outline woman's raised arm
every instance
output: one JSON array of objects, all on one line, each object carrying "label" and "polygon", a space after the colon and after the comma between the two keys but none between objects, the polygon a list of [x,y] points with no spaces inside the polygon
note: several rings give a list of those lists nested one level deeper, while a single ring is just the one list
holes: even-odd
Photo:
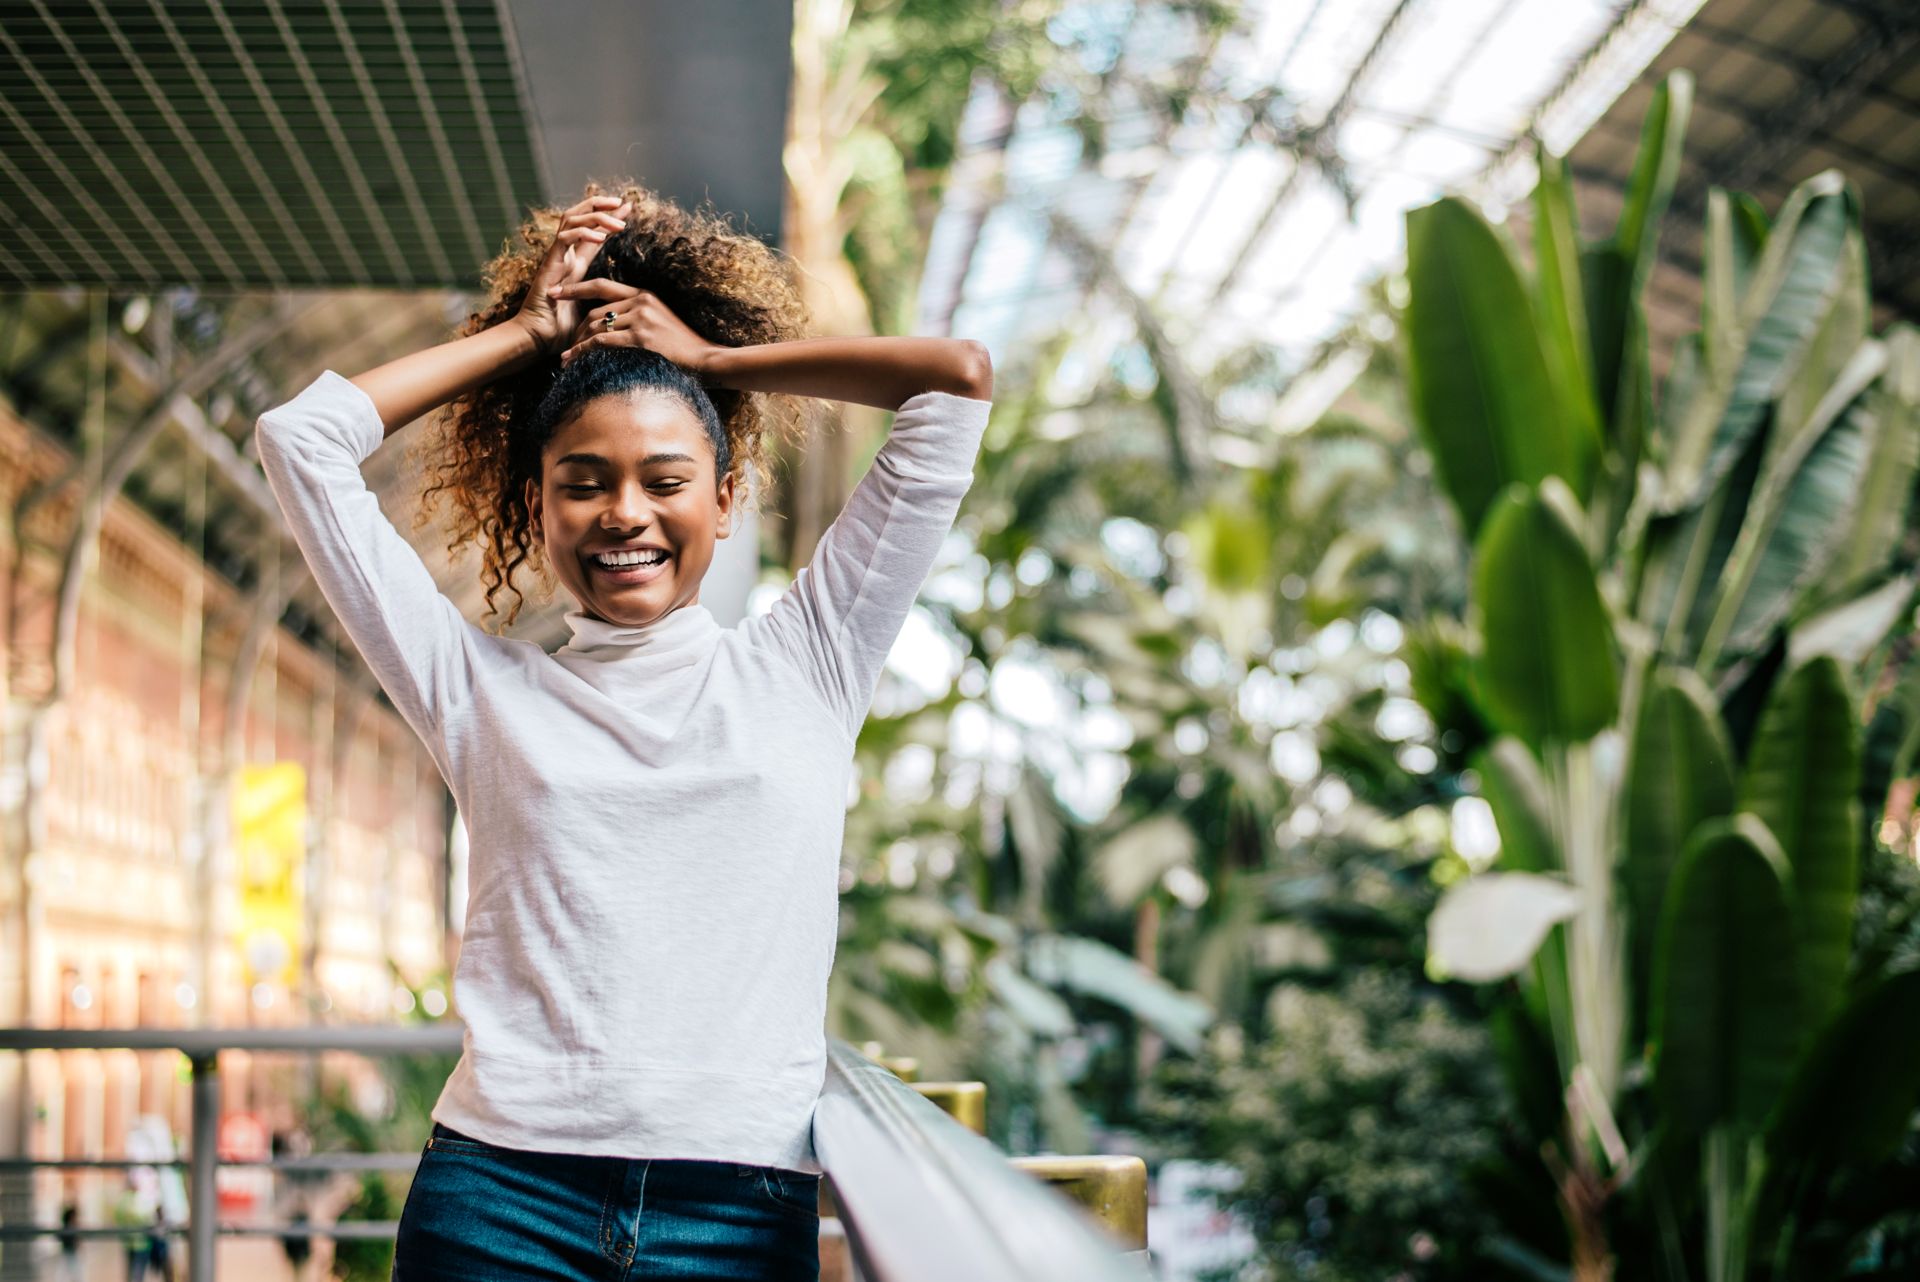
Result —
[{"label": "woman's raised arm", "polygon": [[618,196],[589,197],[566,211],[554,240],[518,313],[507,321],[480,332],[399,357],[350,380],[368,395],[380,414],[386,435],[488,382],[519,369],[544,352],[556,352],[566,345],[579,321],[576,305],[552,297],[553,287],[579,280],[607,235],[622,228],[627,207]]},{"label": "woman's raised arm", "polygon": [[855,403],[896,411],[921,392],[940,392],[977,400],[992,399],[992,365],[985,346],[969,340],[910,337],[816,338],[738,347],[718,346],[697,336],[655,294],[604,278],[557,284],[549,290],[556,303],[583,305],[587,310],[577,323],[573,345],[562,354],[563,361],[598,346],[646,346],[699,376],[707,385],[745,391],[779,393]]}]

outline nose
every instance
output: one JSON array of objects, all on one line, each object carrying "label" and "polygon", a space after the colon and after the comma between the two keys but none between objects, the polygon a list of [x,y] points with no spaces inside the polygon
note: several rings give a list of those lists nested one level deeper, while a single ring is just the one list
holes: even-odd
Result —
[{"label": "nose", "polygon": [[600,522],[604,528],[628,531],[641,528],[648,524],[651,514],[651,507],[643,484],[623,483],[610,490],[608,502],[602,512]]}]

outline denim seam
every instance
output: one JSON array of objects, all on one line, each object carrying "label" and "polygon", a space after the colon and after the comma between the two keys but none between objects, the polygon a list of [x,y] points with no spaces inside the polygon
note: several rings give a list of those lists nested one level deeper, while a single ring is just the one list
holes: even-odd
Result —
[{"label": "denim seam", "polygon": [[619,1257],[614,1251],[613,1220],[611,1212],[615,1184],[624,1184],[623,1174],[625,1166],[616,1166],[609,1174],[603,1200],[601,1227],[601,1248],[604,1256],[611,1260],[618,1261]]},{"label": "denim seam", "polygon": [[643,1162],[636,1208],[631,1234],[632,1250],[623,1264],[622,1282],[624,1282],[638,1254],[638,1241],[641,1229],[641,1220],[644,1214],[646,1191],[646,1183],[651,1164],[651,1159],[639,1159]]}]

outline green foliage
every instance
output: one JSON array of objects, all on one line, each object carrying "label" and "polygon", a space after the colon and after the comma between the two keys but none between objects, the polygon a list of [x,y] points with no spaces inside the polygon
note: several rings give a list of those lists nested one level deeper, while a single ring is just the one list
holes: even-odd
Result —
[{"label": "green foliage", "polygon": [[1598,440],[1564,416],[1541,344],[1541,329],[1510,255],[1481,216],[1462,200],[1448,198],[1407,216],[1409,298],[1405,318],[1410,393],[1422,431],[1465,528],[1472,535],[1508,484],[1534,485],[1550,475],[1562,478],[1582,497],[1587,491]]},{"label": "green foliage", "polygon": [[1388,969],[1360,969],[1325,991],[1287,985],[1273,991],[1273,1036],[1247,1046],[1222,1036],[1199,1059],[1169,1062],[1154,1082],[1148,1107],[1165,1139],[1183,1153],[1227,1161],[1246,1174],[1240,1189],[1222,1200],[1254,1226],[1265,1262],[1283,1279],[1476,1278],[1488,1275],[1479,1244],[1492,1227],[1471,1191],[1469,1174],[1493,1155],[1500,1122],[1489,1043],[1477,1020],[1460,1017],[1436,992]]},{"label": "green foliage", "polygon": [[1482,651],[1476,686],[1489,720],[1534,745],[1584,741],[1612,722],[1618,711],[1618,676],[1606,611],[1578,535],[1549,498],[1551,490],[1514,485],[1490,508],[1477,543],[1474,599]]},{"label": "green foliage", "polygon": [[[1911,772],[1916,702],[1905,646],[1889,646],[1914,596],[1889,562],[1913,534],[1909,505],[1920,442],[1920,349],[1903,328],[1872,338],[1856,199],[1837,173],[1803,182],[1770,225],[1749,199],[1716,192],[1709,202],[1703,332],[1681,347],[1656,421],[1651,416],[1640,295],[1678,164],[1691,86],[1681,74],[1656,93],[1618,227],[1606,242],[1579,245],[1562,162],[1544,156],[1536,199],[1533,287],[1469,206],[1445,202],[1409,216],[1409,360],[1425,439],[1458,454],[1438,467],[1478,544],[1466,645],[1424,650],[1420,683],[1437,719],[1484,722],[1493,744],[1475,757],[1512,868],[1565,877],[1579,905],[1504,997],[1502,1053],[1519,1111],[1546,1152],[1570,1238],[1558,1253],[1639,1276],[1733,1282],[1832,1275],[1872,1233],[1886,1246],[1889,1206],[1861,1191],[1912,1177],[1905,1146],[1920,1097],[1920,1074],[1891,1068],[1867,1030],[1913,1023],[1912,918],[1875,846],[1892,781]],[[1859,667],[1885,697],[1863,742],[1851,671]],[[1571,460],[1591,436],[1593,406],[1602,426],[1591,496]],[[1512,379],[1512,405],[1491,395],[1495,370]],[[1863,856],[1876,890],[1860,896]]]}]

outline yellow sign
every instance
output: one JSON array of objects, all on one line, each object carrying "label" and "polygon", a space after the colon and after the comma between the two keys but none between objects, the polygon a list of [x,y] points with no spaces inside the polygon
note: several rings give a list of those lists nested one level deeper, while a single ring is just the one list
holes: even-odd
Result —
[{"label": "yellow sign", "polygon": [[292,982],[302,940],[302,912],[300,888],[307,836],[306,782],[304,768],[296,762],[241,767],[233,791],[232,820],[240,883],[239,948],[252,982]]}]

